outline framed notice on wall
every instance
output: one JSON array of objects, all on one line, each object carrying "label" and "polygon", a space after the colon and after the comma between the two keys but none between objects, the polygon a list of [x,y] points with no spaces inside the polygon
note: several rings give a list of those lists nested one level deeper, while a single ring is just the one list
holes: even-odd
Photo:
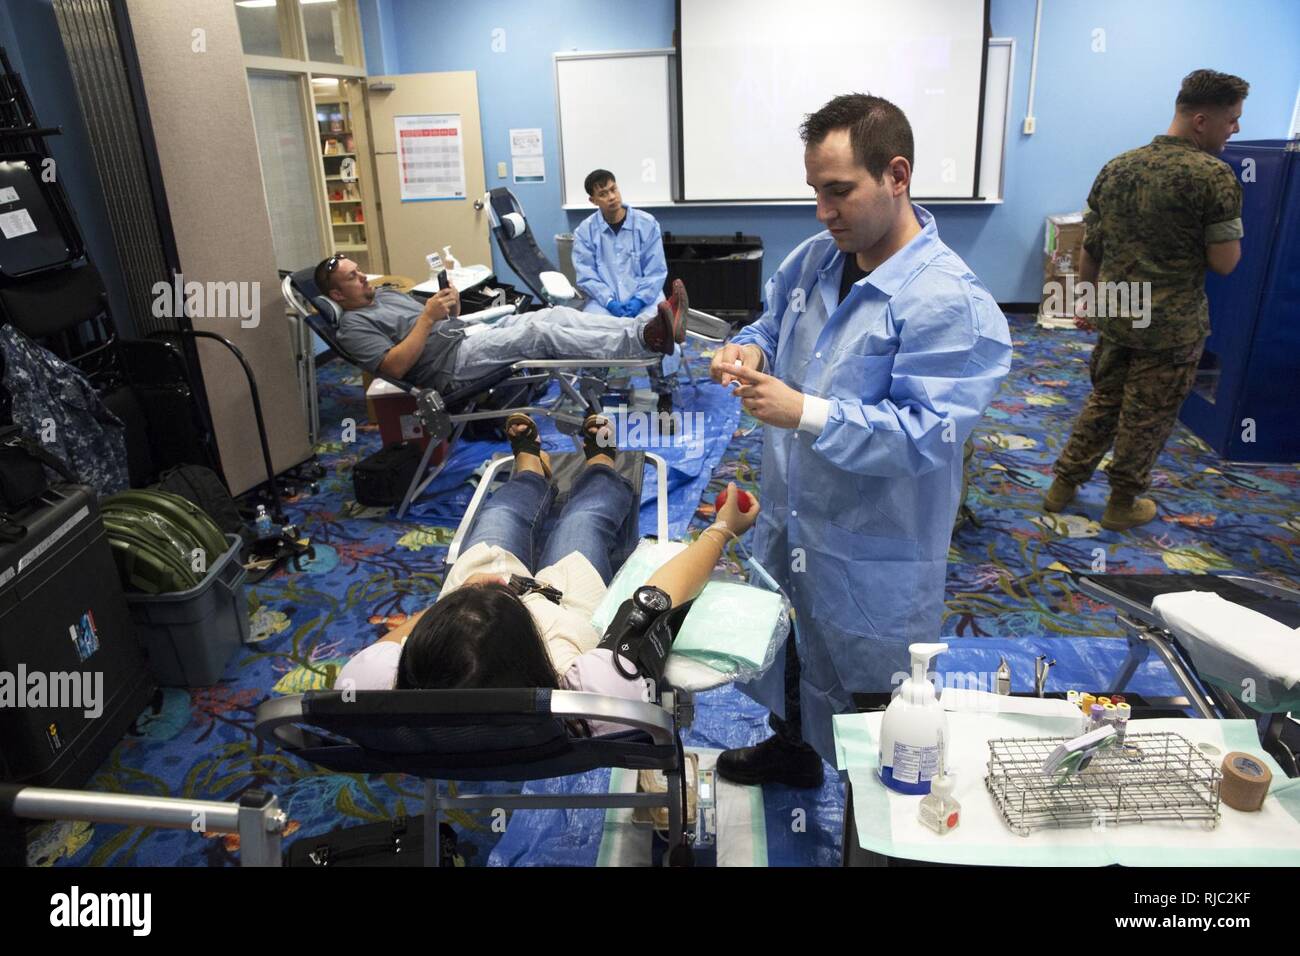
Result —
[{"label": "framed notice on wall", "polygon": [[398,158],[401,202],[458,199],[466,199],[466,185],[461,116],[457,114],[398,115],[394,119]]}]

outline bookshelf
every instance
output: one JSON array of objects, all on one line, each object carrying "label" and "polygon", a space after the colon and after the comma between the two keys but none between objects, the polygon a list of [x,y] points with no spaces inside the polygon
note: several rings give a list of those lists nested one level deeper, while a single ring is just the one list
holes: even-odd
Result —
[{"label": "bookshelf", "polygon": [[[325,198],[330,222],[332,251],[348,253],[365,271],[372,271],[371,224],[366,214],[361,171],[351,103],[336,86],[322,86],[313,92],[319,148],[325,183]],[[346,178],[350,169],[353,179]]]}]

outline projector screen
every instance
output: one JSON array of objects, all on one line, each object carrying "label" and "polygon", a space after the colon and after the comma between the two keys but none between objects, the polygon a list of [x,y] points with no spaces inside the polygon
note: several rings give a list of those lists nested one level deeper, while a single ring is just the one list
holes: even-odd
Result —
[{"label": "projector screen", "polygon": [[915,199],[976,197],[986,32],[986,3],[973,0],[752,0],[679,0],[682,184],[685,201],[810,199],[798,129],[804,117],[838,94],[854,92],[879,95],[901,107],[914,132],[915,158],[911,194]]}]

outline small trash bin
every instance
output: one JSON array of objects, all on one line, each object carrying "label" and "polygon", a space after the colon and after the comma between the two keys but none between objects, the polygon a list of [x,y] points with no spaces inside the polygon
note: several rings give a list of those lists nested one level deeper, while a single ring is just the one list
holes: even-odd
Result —
[{"label": "small trash bin", "polygon": [[242,542],[238,536],[226,535],[230,547],[209,570],[202,583],[188,590],[161,594],[127,593],[126,597],[140,645],[146,650],[150,667],[160,685],[201,687],[216,684],[233,655],[249,636],[249,620],[244,585],[247,574],[239,559]]}]

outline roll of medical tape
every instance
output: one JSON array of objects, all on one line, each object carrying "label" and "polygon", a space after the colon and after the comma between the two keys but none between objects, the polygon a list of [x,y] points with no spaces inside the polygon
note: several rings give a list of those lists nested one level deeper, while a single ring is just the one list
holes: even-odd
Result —
[{"label": "roll of medical tape", "polygon": [[1264,764],[1252,755],[1241,752],[1230,752],[1223,758],[1222,767],[1221,800],[1230,807],[1242,811],[1256,811],[1260,809],[1267,794],[1273,776]]}]

